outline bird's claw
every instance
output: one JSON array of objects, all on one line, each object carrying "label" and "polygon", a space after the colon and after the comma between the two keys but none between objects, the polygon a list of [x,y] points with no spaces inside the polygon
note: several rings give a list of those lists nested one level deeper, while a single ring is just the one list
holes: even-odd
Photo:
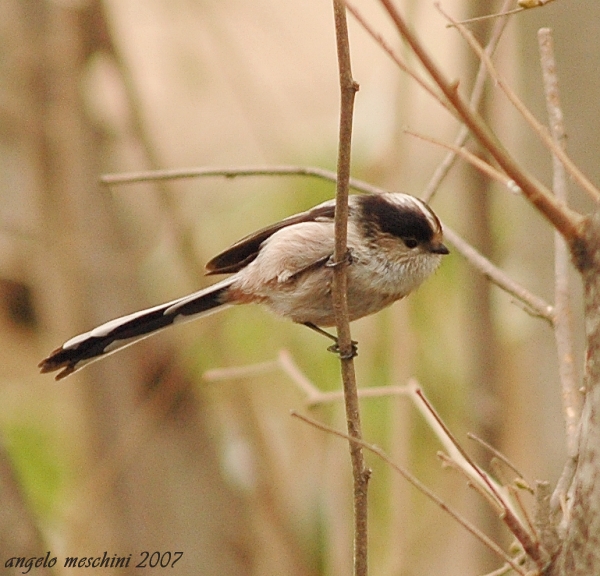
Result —
[{"label": "bird's claw", "polygon": [[351,347],[350,352],[343,354],[341,352],[339,344],[337,341],[332,345],[327,348],[327,350],[333,353],[338,355],[342,360],[348,360],[352,359],[358,355],[358,342],[353,340],[351,343]]},{"label": "bird's claw", "polygon": [[329,257],[325,265],[330,268],[336,268],[343,265],[351,265],[354,260],[352,250],[348,247],[342,259],[338,261],[333,261],[333,255]]}]

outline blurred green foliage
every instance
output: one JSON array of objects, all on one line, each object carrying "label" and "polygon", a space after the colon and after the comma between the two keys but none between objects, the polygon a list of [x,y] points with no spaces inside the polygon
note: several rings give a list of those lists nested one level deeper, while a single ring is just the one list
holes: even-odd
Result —
[{"label": "blurred green foliage", "polygon": [[57,437],[42,426],[37,426],[33,424],[15,424],[4,427],[3,434],[7,447],[18,481],[24,492],[26,498],[37,515],[42,518],[49,518],[54,511],[64,485],[65,476],[68,472],[59,448]]}]

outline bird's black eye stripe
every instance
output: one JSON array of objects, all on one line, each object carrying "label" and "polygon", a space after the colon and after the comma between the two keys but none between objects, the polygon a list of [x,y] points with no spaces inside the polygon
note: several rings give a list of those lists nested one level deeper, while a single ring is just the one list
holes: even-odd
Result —
[{"label": "bird's black eye stripe", "polygon": [[378,231],[401,238],[407,247],[413,248],[420,244],[430,242],[434,235],[434,231],[428,218],[417,206],[413,208],[408,205],[403,207],[389,201],[382,196],[372,195],[361,196],[361,206],[364,214],[365,232],[368,236],[373,236]]}]

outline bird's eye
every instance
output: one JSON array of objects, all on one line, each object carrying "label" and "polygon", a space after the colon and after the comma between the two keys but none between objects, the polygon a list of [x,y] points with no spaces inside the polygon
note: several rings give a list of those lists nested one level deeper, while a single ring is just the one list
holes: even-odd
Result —
[{"label": "bird's eye", "polygon": [[418,246],[418,242],[415,238],[409,237],[407,238],[403,238],[403,241],[407,248],[412,249]]}]

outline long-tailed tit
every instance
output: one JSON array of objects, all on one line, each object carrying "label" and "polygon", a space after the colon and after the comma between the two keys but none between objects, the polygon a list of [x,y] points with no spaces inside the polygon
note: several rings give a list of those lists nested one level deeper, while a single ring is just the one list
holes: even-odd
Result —
[{"label": "long-tailed tit", "polygon": [[[40,363],[41,372],[61,370],[56,379],[64,378],[87,364],[144,338],[175,323],[186,322],[234,304],[261,303],[279,315],[318,330],[335,324],[331,298],[332,268],[331,263],[334,246],[334,201],[327,201],[305,212],[292,216],[245,237],[211,260],[206,266],[207,274],[233,274],[226,279],[185,297],[113,320],[69,340]],[[349,317],[353,320],[375,313],[407,295],[416,288],[440,265],[441,256],[449,253],[442,241],[442,226],[434,213],[422,200],[399,192],[379,195],[355,195],[350,197],[347,242],[351,262],[347,269],[347,289]]]}]

